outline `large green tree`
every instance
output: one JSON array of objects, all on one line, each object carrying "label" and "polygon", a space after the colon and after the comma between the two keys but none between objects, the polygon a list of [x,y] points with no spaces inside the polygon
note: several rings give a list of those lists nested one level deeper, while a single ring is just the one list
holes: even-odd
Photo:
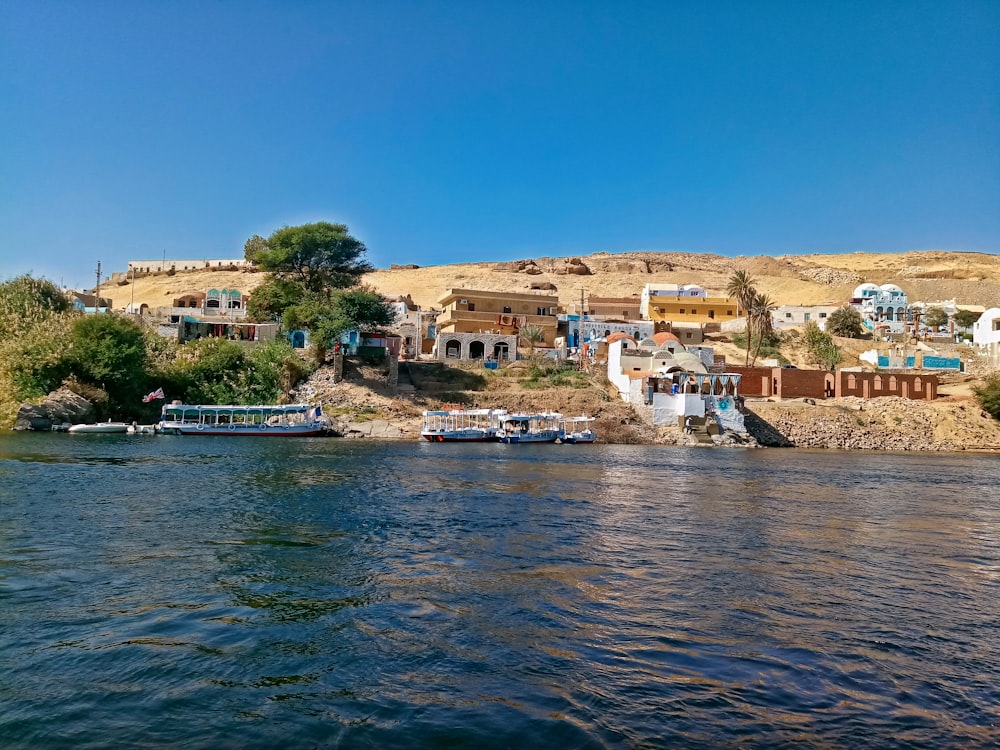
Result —
[{"label": "large green tree", "polygon": [[373,269],[363,258],[365,245],[349,234],[346,225],[318,222],[276,230],[267,240],[255,234],[245,244],[245,256],[270,276],[258,287],[248,303],[248,311],[253,321],[280,320],[285,330],[308,329],[318,362],[322,363],[326,353],[345,331],[355,328],[370,329],[391,325],[395,316],[388,303],[373,290],[359,285],[362,275]]},{"label": "large green tree", "polygon": [[932,307],[927,309],[924,318],[924,324],[929,327],[937,329],[948,325],[949,317],[947,313],[942,309],[938,307]]},{"label": "large green tree", "polygon": [[309,330],[318,363],[324,362],[326,352],[341,338],[343,333],[352,329],[372,329],[390,325],[394,322],[395,314],[390,304],[379,294],[372,289],[364,287],[358,288],[335,290],[327,294],[306,294],[300,301],[286,309],[283,316],[283,326],[289,330],[303,328]]},{"label": "large green tree", "polygon": [[363,258],[366,251],[365,245],[349,233],[346,225],[326,222],[317,222],[298,226],[285,226],[272,233],[267,239],[254,235],[245,243],[245,257],[263,271],[271,273],[275,278],[297,282],[305,292],[316,294],[332,289],[348,288],[358,284],[362,276],[373,269]]},{"label": "large green tree", "polygon": [[147,355],[146,342],[142,329],[130,319],[112,314],[95,314],[81,317],[74,322],[71,337],[71,350],[69,357],[73,373],[83,382],[105,389],[113,403],[130,404],[146,388]]},{"label": "large green tree", "polygon": [[848,304],[832,312],[827,319],[826,330],[829,334],[846,338],[860,338],[865,331],[860,312]]},{"label": "large green tree", "polygon": [[813,364],[817,364],[832,370],[842,360],[842,351],[834,342],[833,337],[827,332],[821,329],[815,320],[809,320],[803,330],[804,337],[809,359]]},{"label": "large green tree", "polygon": [[952,317],[956,325],[957,326],[963,329],[971,328],[978,320],[981,314],[970,310],[958,310]]}]

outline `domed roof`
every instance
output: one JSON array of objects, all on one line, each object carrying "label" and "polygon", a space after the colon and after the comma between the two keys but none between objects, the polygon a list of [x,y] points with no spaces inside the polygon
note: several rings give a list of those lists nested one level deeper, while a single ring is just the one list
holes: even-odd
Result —
[{"label": "domed roof", "polygon": [[866,282],[856,287],[853,293],[852,297],[862,297],[866,291],[870,292],[874,291],[876,292],[880,289],[875,283]]},{"label": "domed roof", "polygon": [[658,347],[669,341],[674,341],[678,343],[681,343],[680,339],[675,334],[668,332],[660,332],[655,334],[651,337]]},{"label": "domed roof", "polygon": [[607,344],[611,344],[617,341],[625,339],[629,341],[633,344],[636,344],[636,340],[631,336],[623,332],[615,332],[607,336],[605,340]]},{"label": "domed roof", "polygon": [[675,361],[689,372],[700,373],[708,373],[707,369],[701,359],[697,356],[688,352],[679,352],[675,354]]},{"label": "domed roof", "polygon": [[903,290],[898,286],[894,284],[888,283],[882,285],[878,288],[882,291],[889,292],[894,292],[903,293]]}]

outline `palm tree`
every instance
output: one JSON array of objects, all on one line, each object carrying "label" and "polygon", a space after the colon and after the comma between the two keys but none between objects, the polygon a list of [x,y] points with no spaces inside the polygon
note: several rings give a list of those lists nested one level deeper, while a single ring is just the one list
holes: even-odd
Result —
[{"label": "palm tree", "polygon": [[752,332],[749,317],[749,311],[757,294],[755,286],[756,282],[750,275],[748,271],[738,270],[733,273],[728,282],[726,289],[727,295],[738,302],[738,313],[746,313],[748,317],[746,331],[746,354],[745,365],[749,366]]},{"label": "palm tree", "polygon": [[519,334],[519,339],[529,347],[529,356],[533,356],[535,345],[544,341],[544,331],[539,325],[528,325],[520,329]]},{"label": "palm tree", "polygon": [[776,308],[776,304],[768,295],[756,293],[748,312],[748,348],[751,331],[756,335],[756,344],[751,364],[755,364],[761,348],[763,341],[773,333],[773,314]]},{"label": "palm tree", "polygon": [[756,280],[751,277],[748,271],[742,270],[738,270],[733,273],[728,282],[726,289],[728,296],[737,300],[739,308],[739,312],[748,314],[753,300],[756,295]]}]

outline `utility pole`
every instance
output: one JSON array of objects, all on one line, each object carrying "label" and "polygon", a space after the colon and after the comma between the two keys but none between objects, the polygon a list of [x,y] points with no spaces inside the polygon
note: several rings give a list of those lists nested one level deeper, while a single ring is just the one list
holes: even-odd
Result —
[{"label": "utility pole", "polygon": [[580,312],[578,324],[578,340],[577,344],[578,358],[578,367],[581,371],[585,369],[585,365],[583,353],[584,333],[584,323],[586,316],[584,296],[586,290],[581,286],[580,295]]},{"label": "utility pole", "polygon": [[100,312],[100,302],[101,280],[101,263],[99,260],[97,264],[96,275],[95,300],[95,312]]},{"label": "utility pole", "polygon": [[130,285],[131,289],[131,299],[129,311],[130,313],[134,314],[134,294],[135,268],[133,265],[130,270],[131,270],[131,281]]}]

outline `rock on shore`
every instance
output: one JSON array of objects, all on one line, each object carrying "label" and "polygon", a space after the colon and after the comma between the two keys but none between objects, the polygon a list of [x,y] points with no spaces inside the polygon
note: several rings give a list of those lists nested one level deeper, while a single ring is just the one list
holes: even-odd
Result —
[{"label": "rock on shore", "polygon": [[71,423],[80,423],[92,421],[95,415],[94,404],[66,387],[62,387],[50,394],[39,404],[23,403],[17,413],[13,430],[49,430],[54,424]]}]

